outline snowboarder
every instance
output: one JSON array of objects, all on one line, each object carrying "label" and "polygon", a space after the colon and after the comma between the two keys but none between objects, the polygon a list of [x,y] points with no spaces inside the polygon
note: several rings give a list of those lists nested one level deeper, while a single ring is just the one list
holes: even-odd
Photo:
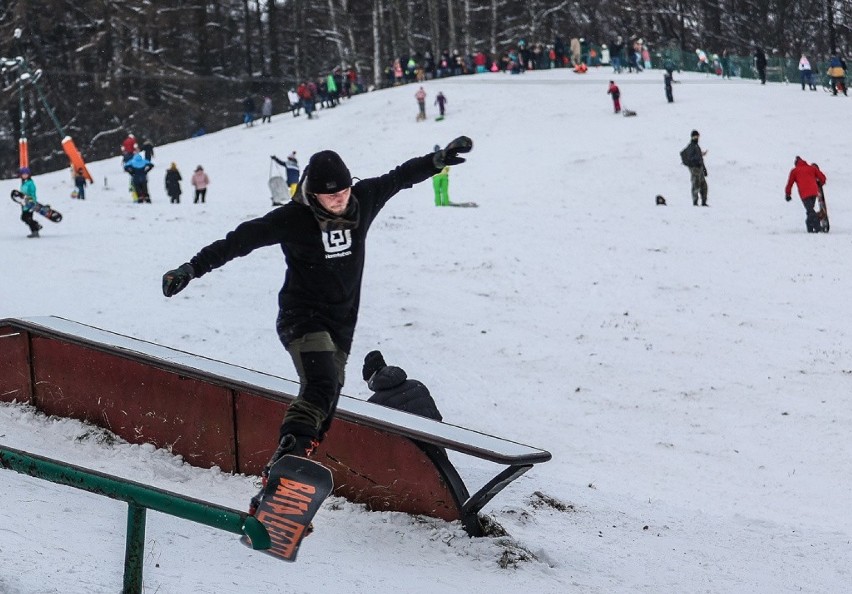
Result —
[{"label": "snowboarder", "polygon": [[808,233],[817,233],[821,231],[819,217],[815,209],[815,204],[820,193],[820,189],[826,182],[826,177],[820,169],[808,163],[797,155],[794,162],[794,167],[790,172],[785,189],[785,201],[792,201],[791,192],[793,184],[795,183],[803,205],[806,211],[806,228]]},{"label": "snowboarder", "polygon": [[195,189],[194,203],[205,203],[206,199],[206,192],[210,182],[209,176],[206,173],[201,165],[198,165],[191,179],[191,183]]},{"label": "snowboarder", "polygon": [[182,181],[182,177],[175,162],[172,162],[165,175],[165,189],[170,198],[170,203],[175,204],[180,203],[180,197],[182,190],[180,182]]},{"label": "snowboarder", "polygon": [[81,200],[85,200],[85,189],[87,184],[87,180],[85,176],[83,168],[78,168],[74,177],[74,180],[76,192],[76,198]]},{"label": "snowboarder", "polygon": [[701,206],[708,206],[707,201],[708,186],[706,181],[707,173],[703,158],[708,152],[702,150],[698,144],[700,136],[696,129],[691,132],[691,138],[690,142],[681,152],[682,163],[687,166],[690,172],[692,200],[694,206],[699,206],[699,197],[701,201]]},{"label": "snowboarder", "polygon": [[301,178],[294,200],[261,217],[242,223],[222,239],[203,248],[188,262],[163,275],[163,294],[169,298],[184,289],[190,281],[260,247],[278,245],[283,250],[288,269],[279,296],[279,312],[276,326],[280,340],[292,358],[301,383],[298,396],[288,408],[279,432],[277,448],[264,472],[284,454],[309,456],[323,438],[333,419],[344,378],[344,369],[351,348],[358,312],[365,256],[365,241],[372,222],[390,198],[402,190],[424,181],[446,166],[465,162],[461,154],[472,150],[473,142],[464,135],[452,141],[442,150],[409,160],[384,175],[354,182],[349,169],[338,154],[330,150],[320,151],[312,156]]},{"label": "snowboarder", "polygon": [[[21,205],[22,212],[21,219],[30,229],[30,234],[26,236],[29,238],[38,238],[42,225],[34,220],[34,215],[35,203],[24,201]],[[31,170],[27,167],[21,167],[18,172],[21,180],[20,192],[33,199],[37,200],[35,184],[31,177]]]},{"label": "snowboarder", "polygon": [[607,93],[611,95],[614,109],[614,113],[617,114],[621,112],[620,97],[620,89],[614,82],[610,79]]},{"label": "snowboarder", "polygon": [[148,185],[147,174],[154,166],[151,162],[147,160],[140,154],[137,149],[136,154],[125,164],[125,171],[131,175],[131,184],[137,197],[136,201],[140,203],[152,203],[148,191]]},{"label": "snowboarder", "polygon": [[443,93],[439,91],[436,97],[435,104],[438,105],[440,114],[439,119],[443,119],[445,115],[445,107],[447,100]]},{"label": "snowboarder", "polygon": [[422,85],[416,93],[415,92],[415,97],[417,101],[419,111],[417,116],[416,121],[422,121],[426,119],[425,104],[426,93]]}]

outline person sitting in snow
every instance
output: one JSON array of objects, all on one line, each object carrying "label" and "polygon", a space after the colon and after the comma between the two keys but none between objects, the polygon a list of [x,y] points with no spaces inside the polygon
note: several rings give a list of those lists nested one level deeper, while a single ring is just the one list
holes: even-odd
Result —
[{"label": "person sitting in snow", "polygon": [[362,377],[373,394],[367,401],[440,421],[442,417],[427,387],[422,383],[413,379],[409,379],[405,371],[399,367],[387,365],[380,351],[376,350],[366,354],[362,370]]}]

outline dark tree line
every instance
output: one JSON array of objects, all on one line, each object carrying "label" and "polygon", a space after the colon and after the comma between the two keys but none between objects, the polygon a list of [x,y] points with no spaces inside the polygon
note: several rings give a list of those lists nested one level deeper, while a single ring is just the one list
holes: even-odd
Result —
[{"label": "dark tree line", "polygon": [[[202,128],[213,131],[239,123],[243,96],[269,94],[279,110],[286,107],[286,90],[307,79],[325,75],[336,67],[357,69],[366,85],[381,86],[383,70],[396,58],[452,50],[468,53],[484,50],[495,58],[520,42],[552,44],[556,38],[584,37],[594,43],[608,43],[619,34],[626,39],[641,37],[652,46],[692,51],[695,47],[747,57],[756,45],[775,55],[797,57],[800,51],[821,60],[834,48],[845,54],[852,40],[852,0],[648,0],[580,2],[575,0],[132,0],[19,0],[0,3],[0,57],[11,58],[22,54],[33,69],[42,69],[41,87],[58,120],[89,161],[117,155],[119,141],[130,131],[161,144],[187,137]],[[31,164],[40,171],[66,166],[57,129],[31,84],[23,84],[23,101]],[[15,70],[3,74],[3,117],[0,129],[0,167],[9,175],[17,165],[17,140],[20,135],[19,84]]]}]

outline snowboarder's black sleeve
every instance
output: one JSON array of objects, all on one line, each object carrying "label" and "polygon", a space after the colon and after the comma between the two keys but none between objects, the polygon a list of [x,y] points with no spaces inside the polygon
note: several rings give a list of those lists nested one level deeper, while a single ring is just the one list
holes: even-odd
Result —
[{"label": "snowboarder's black sleeve", "polygon": [[243,223],[227,234],[225,238],[214,242],[203,248],[190,261],[196,277],[200,277],[213,269],[217,268],[234,259],[248,254],[257,248],[281,243],[285,232],[284,218],[286,214],[282,208],[272,211],[263,217],[257,218]]},{"label": "snowboarder's black sleeve", "polygon": [[430,178],[442,170],[435,167],[432,153],[424,156],[411,159],[398,166],[386,174],[381,176],[364,180],[358,184],[357,196],[362,192],[372,194],[375,198],[376,210],[381,209],[388,200],[403,189],[410,188],[414,185]]}]

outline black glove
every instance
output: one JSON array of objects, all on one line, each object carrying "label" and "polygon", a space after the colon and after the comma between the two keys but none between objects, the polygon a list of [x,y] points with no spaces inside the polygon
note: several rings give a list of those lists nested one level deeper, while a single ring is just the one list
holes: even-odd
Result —
[{"label": "black glove", "polygon": [[706,178],[708,175],[708,173],[706,167],[703,167],[703,174]]},{"label": "black glove", "polygon": [[186,263],[164,274],[162,282],[163,294],[167,297],[171,297],[184,289],[195,276],[194,270],[191,264]]},{"label": "black glove", "polygon": [[443,149],[435,152],[433,156],[433,163],[436,169],[442,169],[446,166],[455,165],[465,162],[465,159],[459,156],[460,153],[466,153],[471,151],[473,147],[473,143],[471,139],[465,136],[460,136],[452,141]]},{"label": "black glove", "polygon": [[785,199],[787,202],[791,201],[792,198],[791,195],[787,194],[786,196],[785,194]]}]

